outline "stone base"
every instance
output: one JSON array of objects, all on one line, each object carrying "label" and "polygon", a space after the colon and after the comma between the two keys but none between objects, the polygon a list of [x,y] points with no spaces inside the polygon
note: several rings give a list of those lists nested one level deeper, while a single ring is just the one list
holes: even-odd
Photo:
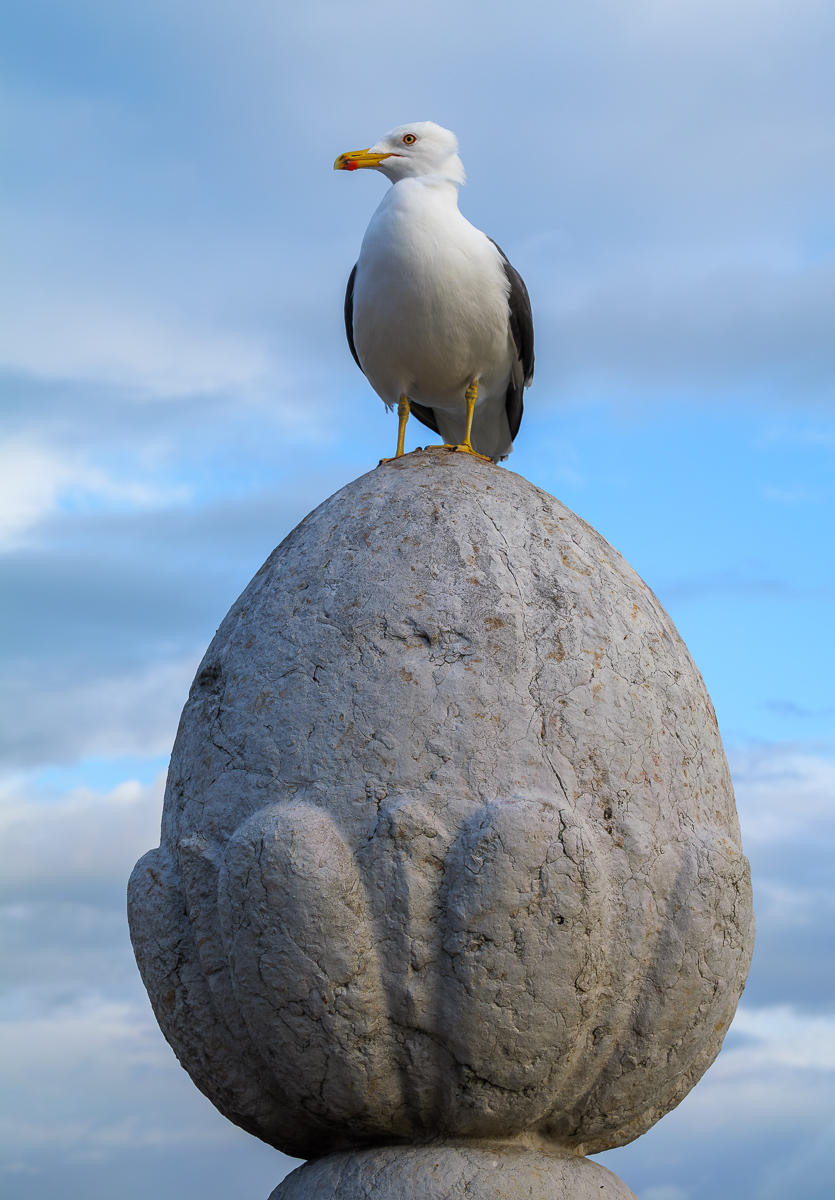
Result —
[{"label": "stone base", "polygon": [[494,1147],[477,1145],[392,1146],[338,1153],[314,1160],[293,1171],[271,1194],[270,1200],[449,1200],[466,1196],[466,1200],[636,1200],[633,1193],[618,1177],[599,1164],[585,1158],[504,1145]]}]

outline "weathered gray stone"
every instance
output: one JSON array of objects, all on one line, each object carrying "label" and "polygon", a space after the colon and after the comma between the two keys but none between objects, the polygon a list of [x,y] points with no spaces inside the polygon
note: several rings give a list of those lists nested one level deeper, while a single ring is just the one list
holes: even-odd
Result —
[{"label": "weathered gray stone", "polygon": [[[307,517],[270,557],[222,624],[198,672],[178,733],[167,787],[161,846],[137,863],[130,887],[131,928],[140,967],[162,1029],[194,1081],[229,1119],[289,1154],[306,1158],[394,1140],[518,1138],[579,1155],[621,1145],[638,1136],[680,1101],[714,1059],[733,1015],[750,961],[753,924],[747,862],[742,854],[731,784],[712,706],[694,663],[658,601],[617,552],[566,507],[520,477],[467,456],[438,451],[408,455],[353,482]],[[327,1163],[300,1177],[331,1180]]]},{"label": "weathered gray stone", "polygon": [[596,1162],[570,1155],[503,1145],[446,1145],[418,1147],[387,1147],[337,1153],[307,1164],[292,1172],[272,1193],[269,1200],[444,1200],[463,1195],[469,1200],[635,1200],[634,1195],[618,1177]]}]

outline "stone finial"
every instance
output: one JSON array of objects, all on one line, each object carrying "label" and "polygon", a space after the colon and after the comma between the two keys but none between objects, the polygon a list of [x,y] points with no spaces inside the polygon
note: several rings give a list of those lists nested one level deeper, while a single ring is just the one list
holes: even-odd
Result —
[{"label": "stone finial", "polygon": [[684,644],[657,599],[617,552],[560,502],[508,471],[444,451],[410,454],[355,481],[309,515],[273,553],[224,620],[199,670],[180,724],[169,774],[160,847],[139,860],[130,884],[130,926],[140,968],[162,1030],[197,1085],[229,1119],[290,1155],[313,1159],[276,1189],[281,1198],[499,1195],[558,1200],[631,1195],[609,1172],[581,1157],[637,1138],[684,1097],[717,1055],[748,973],[753,937],[751,894],[727,765],[710,699]]}]

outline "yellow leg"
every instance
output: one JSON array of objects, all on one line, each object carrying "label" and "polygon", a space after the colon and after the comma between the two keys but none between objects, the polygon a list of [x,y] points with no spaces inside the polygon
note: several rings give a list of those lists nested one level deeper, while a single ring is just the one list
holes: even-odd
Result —
[{"label": "yellow leg", "polygon": [[458,449],[474,453],[470,442],[475,405],[477,401],[478,389],[478,381],[473,381],[467,389],[465,396],[467,404],[467,423],[463,442],[459,445]]},{"label": "yellow leg", "polygon": [[461,451],[482,459],[483,461],[492,462],[492,459],[475,451],[471,444],[471,434],[475,407],[478,394],[478,383],[476,379],[467,388],[465,395],[467,406],[467,419],[464,440],[458,445],[445,444],[439,447],[427,446],[426,450],[443,448],[453,451]]},{"label": "yellow leg", "polygon": [[[406,426],[410,412],[410,404],[407,396],[404,393],[400,398],[398,405],[398,437],[395,458],[400,457],[404,455],[405,434]],[[393,461],[391,458],[384,458],[380,460],[380,465]]]},{"label": "yellow leg", "polygon": [[[467,388],[465,395],[467,406],[467,415],[464,439],[460,444],[456,445],[445,443],[441,446],[426,446],[425,450],[444,449],[468,453],[487,462],[493,461],[490,457],[481,454],[473,449],[471,442],[471,434],[475,407],[478,396],[478,381],[474,380]],[[401,418],[400,438],[398,444],[398,455],[402,454],[402,446],[403,432],[405,428],[405,418]],[[404,396],[398,409],[399,414],[405,401],[407,416],[408,414],[408,399]]]},{"label": "yellow leg", "polygon": [[399,421],[397,447],[395,458],[404,455],[405,434],[406,426],[410,412],[410,406],[408,398],[405,394],[401,396],[398,406],[398,417]]},{"label": "yellow leg", "polygon": [[457,446],[450,447],[451,449],[468,453],[487,461],[492,461],[488,456],[482,455],[475,451],[471,444],[471,434],[475,407],[478,395],[478,380],[471,382],[466,391],[465,396],[467,407],[467,419],[464,440]]}]

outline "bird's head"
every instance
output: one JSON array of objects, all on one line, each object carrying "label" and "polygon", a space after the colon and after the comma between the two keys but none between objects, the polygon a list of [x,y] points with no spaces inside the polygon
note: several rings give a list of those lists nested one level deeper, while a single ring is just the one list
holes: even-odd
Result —
[{"label": "bird's head", "polygon": [[371,168],[379,171],[394,183],[402,179],[433,176],[442,178],[457,184],[464,184],[466,176],[458,153],[458,143],[454,134],[432,122],[416,122],[394,128],[368,149],[341,154],[334,163],[335,170],[355,170],[361,168]]}]

